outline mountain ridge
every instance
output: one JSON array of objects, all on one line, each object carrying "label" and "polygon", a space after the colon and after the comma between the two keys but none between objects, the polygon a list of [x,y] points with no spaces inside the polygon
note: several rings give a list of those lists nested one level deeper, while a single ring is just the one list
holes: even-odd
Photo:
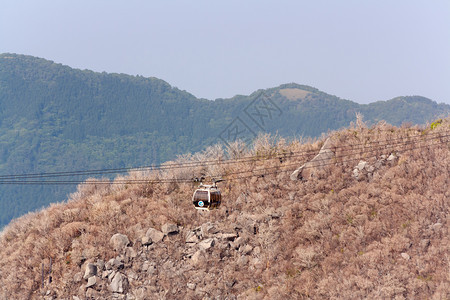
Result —
[{"label": "mountain ridge", "polygon": [[[419,95],[411,95],[397,96],[391,99],[385,100],[378,100],[368,103],[359,103],[356,101],[345,99],[322,91],[314,87],[293,82],[281,84],[275,87],[256,90],[248,95],[242,94],[237,94],[229,98],[219,97],[214,99],[200,98],[186,91],[170,85],[167,81],[153,76],[147,77],[140,75],[133,75],[124,73],[108,72],[103,71],[103,72],[94,71],[89,69],[73,68],[68,65],[60,63],[44,58],[28,55],[12,53],[0,53],[0,59],[11,60],[21,60],[30,63],[40,63],[40,65],[61,67],[61,70],[75,72],[81,74],[84,72],[99,75],[125,76],[131,78],[147,80],[151,81],[155,80],[173,89],[187,94],[191,97],[193,97],[199,100],[207,100],[211,101],[222,100],[227,100],[242,97],[250,97],[263,91],[267,91],[278,90],[286,88],[296,88],[314,93],[318,93],[337,98],[338,99],[349,101],[362,105],[369,105],[378,102],[384,102],[396,100],[400,100],[405,98],[412,99],[418,97],[439,104],[449,105],[444,103],[439,103],[427,97]],[[48,77],[43,77],[44,79],[48,79]]]}]

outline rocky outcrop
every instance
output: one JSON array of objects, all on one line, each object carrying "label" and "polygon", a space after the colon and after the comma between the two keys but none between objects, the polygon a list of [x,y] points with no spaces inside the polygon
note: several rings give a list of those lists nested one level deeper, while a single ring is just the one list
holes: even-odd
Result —
[{"label": "rocky outcrop", "polygon": [[320,169],[323,169],[331,160],[331,159],[335,157],[335,153],[333,150],[333,143],[331,138],[327,138],[319,152],[314,158],[297,169],[290,175],[290,179],[294,181],[297,180],[307,180],[313,177],[315,172]]},{"label": "rocky outcrop", "polygon": [[375,162],[371,163],[367,162],[368,161],[360,160],[359,162],[354,168],[351,176],[358,180],[361,180],[366,179],[371,180],[375,171],[386,165],[392,165],[397,161],[398,157],[394,154],[389,154],[391,155],[381,155]]}]

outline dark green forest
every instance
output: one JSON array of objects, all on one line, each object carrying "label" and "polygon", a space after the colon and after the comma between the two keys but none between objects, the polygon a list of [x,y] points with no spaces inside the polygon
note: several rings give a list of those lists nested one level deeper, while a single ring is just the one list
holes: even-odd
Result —
[{"label": "dark green forest", "polygon": [[[229,99],[210,100],[197,98],[188,92],[177,89],[160,79],[75,69],[40,58],[14,54],[0,54],[0,175],[131,167],[156,164],[172,159],[181,154],[200,151],[210,145],[221,143],[225,144],[238,138],[248,140],[260,133],[272,133],[289,138],[305,136],[316,137],[327,131],[344,127],[354,120],[356,112],[361,112],[368,123],[375,123],[381,120],[397,125],[407,122],[422,124],[449,113],[450,106],[437,103],[420,96],[399,97],[391,100],[362,105],[327,94],[311,87],[292,83],[269,89],[257,91],[248,96],[239,95]],[[57,201],[63,201],[77,188],[73,186],[23,186],[0,184],[0,228],[14,218]]]}]

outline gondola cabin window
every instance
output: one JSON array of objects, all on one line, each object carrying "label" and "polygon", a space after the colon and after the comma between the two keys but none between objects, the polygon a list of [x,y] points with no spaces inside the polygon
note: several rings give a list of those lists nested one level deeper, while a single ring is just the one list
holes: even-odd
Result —
[{"label": "gondola cabin window", "polygon": [[197,191],[197,192],[195,196],[195,201],[196,201],[198,206],[201,207],[207,207],[209,206],[209,202],[208,191]]},{"label": "gondola cabin window", "polygon": [[208,210],[215,209],[219,207],[221,203],[221,194],[216,186],[202,185],[194,192],[192,200],[195,208],[201,210]]}]

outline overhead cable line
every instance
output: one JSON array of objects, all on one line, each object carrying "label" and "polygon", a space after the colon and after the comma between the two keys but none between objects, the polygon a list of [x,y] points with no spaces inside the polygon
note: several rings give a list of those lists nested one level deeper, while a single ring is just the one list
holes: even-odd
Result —
[{"label": "overhead cable line", "polygon": [[[267,175],[276,174],[284,172],[291,172],[297,169],[298,168],[298,164],[297,163],[297,167],[293,169],[285,169],[267,173],[261,174],[255,174],[248,176],[244,176],[227,179],[227,181],[231,181],[243,179],[253,177],[263,177]],[[428,148],[432,146],[440,145],[441,144],[447,143],[450,141],[445,141],[447,142],[440,142],[432,144],[425,145],[417,147],[413,147],[406,149],[398,150],[395,152],[400,153],[401,153],[413,150],[415,150],[423,148]],[[363,159],[377,158],[377,155],[373,155],[371,156],[367,156],[349,159],[340,161],[340,163],[346,163]],[[337,162],[327,162],[329,163],[324,163],[316,165],[306,166],[302,169],[307,169],[314,168],[323,167],[337,164]],[[330,159],[322,159],[321,161],[333,160],[336,158],[332,158]]]},{"label": "overhead cable line", "polygon": [[[0,184],[14,184],[25,185],[29,184],[56,185],[60,184],[62,185],[86,183],[87,184],[139,184],[162,183],[172,183],[193,182],[192,179],[161,178],[163,179],[127,179],[110,181],[100,180],[85,181],[81,180],[62,180],[56,181],[28,180],[30,181],[8,180],[0,179]],[[361,155],[382,150],[388,146],[392,147],[392,145],[378,145],[377,147],[373,147],[368,151],[361,151],[357,153],[351,153],[330,158],[336,161],[322,165],[321,164],[317,165],[316,162],[324,162],[331,159],[319,159],[314,161],[315,164],[310,167],[318,167],[338,163],[336,160],[350,156]],[[447,143],[450,141],[441,141],[437,143],[428,144],[423,146],[417,147],[415,141],[409,141],[396,144],[401,146],[416,145],[407,149],[395,149],[395,152],[402,152]],[[288,164],[282,166],[278,166],[253,170],[233,172],[226,174],[226,176],[248,173],[257,171],[261,171],[279,168],[281,167],[298,166],[299,162]],[[423,139],[419,142],[425,142],[449,137],[450,135],[446,135],[432,138]],[[342,163],[361,159],[361,157],[340,161]],[[249,177],[265,175],[265,174],[256,175],[252,175]],[[220,177],[224,175],[218,174],[214,177]],[[352,149],[356,151],[361,149]],[[233,178],[226,180],[235,180]],[[281,170],[283,172],[289,170]]]},{"label": "overhead cable line", "polygon": [[[267,157],[250,156],[236,159],[217,160],[210,160],[194,162],[178,163],[175,162],[171,163],[152,166],[147,166],[127,168],[104,169],[77,171],[54,172],[42,173],[16,174],[8,175],[0,175],[0,180],[21,179],[44,178],[77,176],[96,175],[115,174],[136,171],[151,171],[166,170],[193,167],[203,167],[211,165],[218,165],[242,163],[260,160],[282,159],[302,157],[312,155],[317,153],[317,150],[306,150],[308,151],[289,152]],[[450,130],[441,132],[425,135],[420,135],[404,137],[394,139],[370,142],[355,144],[348,146],[343,146],[331,147],[335,150],[340,150],[343,152],[355,150],[355,146],[364,146],[364,148],[368,148],[374,144],[389,143],[391,145],[402,144],[392,142],[408,139],[408,141],[418,139],[429,138],[435,136],[442,137],[441,133],[450,133]]]},{"label": "overhead cable line", "polygon": [[[375,151],[379,148],[385,146],[391,146],[394,144],[390,144],[388,145],[381,145],[377,146],[378,148],[370,148],[370,151]],[[79,180],[75,181],[57,181],[60,182],[69,182],[67,183],[73,182],[75,183],[80,182],[84,182],[82,181]],[[411,142],[412,141],[408,141],[405,143],[397,143],[397,145],[403,145],[410,144]],[[1,178],[0,181],[9,183],[13,183],[10,181],[4,181],[9,179],[10,178],[6,179]],[[343,156],[355,155],[359,153],[351,153]],[[161,179],[157,179],[159,180],[155,180],[158,182],[165,181]],[[433,138],[431,139],[425,139],[421,141],[423,141],[432,140]],[[449,137],[447,136],[441,136],[438,138]],[[289,156],[286,158],[291,158],[294,156]],[[173,179],[167,179],[170,181],[175,180]],[[352,149],[352,151],[356,150],[360,150],[358,149]],[[43,182],[41,181],[35,181],[36,182]],[[33,181],[29,181],[29,182],[33,182]],[[51,182],[53,181],[49,181],[47,182]],[[15,181],[14,181],[12,182],[17,182]]]}]

